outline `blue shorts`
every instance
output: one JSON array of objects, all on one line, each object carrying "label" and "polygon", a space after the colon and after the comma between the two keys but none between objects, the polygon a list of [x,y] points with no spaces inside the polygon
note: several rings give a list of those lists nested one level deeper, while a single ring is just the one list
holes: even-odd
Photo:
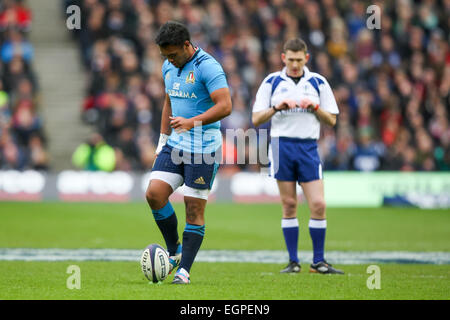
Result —
[{"label": "blue shorts", "polygon": [[272,154],[271,159],[271,175],[275,177],[275,179],[282,181],[288,181],[307,182],[322,179],[322,166],[318,152],[317,145],[317,141],[313,139],[303,139],[284,137],[272,138],[271,143]]},{"label": "blue shorts", "polygon": [[218,162],[214,161],[215,153],[209,154],[194,154],[181,151],[183,150],[176,149],[166,144],[157,157],[153,166],[152,171],[160,171],[178,174],[184,178],[184,184],[189,187],[196,189],[211,189],[219,166]]}]

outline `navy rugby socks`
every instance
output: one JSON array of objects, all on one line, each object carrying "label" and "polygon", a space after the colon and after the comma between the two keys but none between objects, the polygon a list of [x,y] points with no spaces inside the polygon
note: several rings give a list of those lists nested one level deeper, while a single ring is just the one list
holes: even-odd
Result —
[{"label": "navy rugby socks", "polygon": [[284,237],[286,245],[289,255],[289,260],[299,263],[298,254],[298,245],[299,227],[298,218],[283,218],[281,224]]},{"label": "navy rugby socks", "polygon": [[319,262],[324,261],[324,251],[325,237],[327,224],[326,220],[320,220],[310,219],[309,223],[309,227],[310,235],[312,240],[313,248],[313,263],[315,264]]},{"label": "navy rugby socks", "polygon": [[180,263],[179,270],[182,268],[186,270],[189,273],[192,265],[199,250],[203,240],[205,232],[205,225],[195,225],[186,223],[185,229],[183,233],[182,257]]},{"label": "navy rugby socks", "polygon": [[177,229],[178,225],[177,217],[172,206],[169,201],[163,208],[156,210],[152,210],[155,220],[163,236],[166,243],[167,249],[169,253],[169,257],[175,255],[179,244],[179,238]]}]

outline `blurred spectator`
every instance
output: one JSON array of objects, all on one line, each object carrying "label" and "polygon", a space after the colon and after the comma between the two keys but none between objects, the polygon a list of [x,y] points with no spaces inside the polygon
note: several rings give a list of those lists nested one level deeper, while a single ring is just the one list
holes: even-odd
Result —
[{"label": "blurred spectator", "polygon": [[72,158],[72,162],[74,166],[80,169],[92,171],[113,171],[116,167],[116,154],[115,150],[104,141],[102,136],[98,133],[93,133],[87,142],[83,143],[78,146],[73,154]]},{"label": "blurred spectator", "polygon": [[16,134],[18,141],[21,145],[28,145],[31,135],[40,131],[41,127],[41,121],[39,117],[33,111],[33,107],[30,101],[24,101],[20,102],[15,108],[12,118],[12,127]]},{"label": "blurred spectator", "polygon": [[5,91],[3,87],[3,83],[0,79],[0,128],[4,128],[10,121],[10,106],[9,108],[10,98],[8,92]]},{"label": "blurred spectator", "polygon": [[29,160],[31,164],[31,168],[35,170],[44,170],[44,171],[49,169],[49,157],[47,152],[45,148],[43,139],[37,134],[33,134],[30,138],[29,143]]},{"label": "blurred spectator", "polygon": [[347,34],[343,20],[337,17],[332,20],[330,29],[331,35],[327,43],[327,49],[329,54],[334,58],[338,58],[346,54],[349,48],[349,42],[347,38]]},{"label": "blurred spectator", "polygon": [[135,141],[134,142],[135,131],[132,127],[128,126],[120,130],[118,137],[117,146],[120,152],[123,157],[123,159],[120,163],[119,169],[123,171],[127,171],[140,169],[139,162],[140,161],[139,156],[139,152],[138,147]]},{"label": "blurred spectator", "polygon": [[0,20],[0,31],[11,27],[13,28],[17,28],[22,31],[27,31],[31,28],[32,16],[31,11],[27,7],[25,1],[9,0],[4,0],[1,5]]},{"label": "blurred spectator", "polygon": [[29,41],[23,38],[22,33],[14,29],[9,29],[8,36],[1,46],[1,58],[4,63],[8,63],[15,57],[21,57],[24,61],[28,63],[32,60],[33,56],[33,47]]},{"label": "blurred spectator", "polygon": [[32,16],[25,0],[6,0],[0,2],[0,169],[7,169],[24,170],[28,169],[43,170],[49,170],[49,156],[46,150],[43,123],[38,113],[39,103],[39,95],[38,84],[32,66],[34,49],[28,38],[28,33],[31,28]]},{"label": "blurred spectator", "polygon": [[374,171],[382,167],[382,159],[384,154],[384,148],[382,144],[375,142],[372,138],[372,129],[368,127],[364,127],[366,128],[361,128],[358,134],[358,142],[356,146],[353,161],[353,169],[360,171]]},{"label": "blurred spectator", "polygon": [[[450,21],[449,16],[450,2],[433,0],[424,2],[408,0],[386,2],[311,0],[288,1],[182,0],[167,1],[81,0],[64,0],[65,5],[76,4],[80,6],[84,17],[82,30],[77,33],[82,57],[90,79],[82,111],[84,119],[99,130],[109,144],[118,150],[119,167],[124,170],[147,170],[152,162],[151,151],[158,137],[164,89],[161,73],[162,60],[158,48],[154,43],[154,36],[160,25],[169,20],[176,20],[186,24],[192,33],[192,42],[214,55],[223,65],[231,91],[234,109],[231,116],[222,121],[223,133],[226,129],[249,128],[253,99],[264,75],[282,68],[280,53],[283,43],[291,37],[302,37],[307,43],[311,54],[310,69],[324,75],[332,86],[340,109],[336,129],[322,128],[324,138],[319,143],[325,170],[449,170],[450,53],[449,48]],[[381,30],[366,29],[366,7],[373,4],[381,8]],[[224,156],[233,157],[236,145],[229,141],[224,141]],[[221,166],[221,171],[254,170],[251,165],[233,166]],[[9,72],[11,80],[18,83],[14,72]],[[15,69],[25,69],[17,61]]]},{"label": "blurred spectator", "polygon": [[4,131],[2,134],[0,141],[0,169],[5,170],[21,170],[25,169],[26,165],[26,157],[25,152],[22,147],[21,147],[16,143],[8,132]]}]

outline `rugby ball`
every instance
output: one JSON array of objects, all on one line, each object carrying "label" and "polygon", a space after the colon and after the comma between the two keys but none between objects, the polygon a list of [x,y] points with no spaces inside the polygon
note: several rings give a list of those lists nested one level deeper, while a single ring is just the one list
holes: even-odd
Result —
[{"label": "rugby ball", "polygon": [[168,254],[166,250],[158,244],[151,244],[143,251],[140,262],[141,264],[141,269],[147,279],[153,283],[157,283],[164,280],[168,276],[169,272],[169,267],[170,263]]}]

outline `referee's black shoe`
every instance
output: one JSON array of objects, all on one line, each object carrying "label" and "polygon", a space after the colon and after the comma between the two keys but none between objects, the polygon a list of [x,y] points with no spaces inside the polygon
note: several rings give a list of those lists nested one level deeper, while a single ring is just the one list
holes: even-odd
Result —
[{"label": "referee's black shoe", "polygon": [[283,269],[279,272],[282,273],[299,273],[301,271],[301,267],[300,264],[294,261],[290,261],[288,265]]},{"label": "referee's black shoe", "polygon": [[315,264],[311,264],[309,272],[313,273],[330,274],[343,274],[345,273],[341,270],[335,268],[324,260]]}]

